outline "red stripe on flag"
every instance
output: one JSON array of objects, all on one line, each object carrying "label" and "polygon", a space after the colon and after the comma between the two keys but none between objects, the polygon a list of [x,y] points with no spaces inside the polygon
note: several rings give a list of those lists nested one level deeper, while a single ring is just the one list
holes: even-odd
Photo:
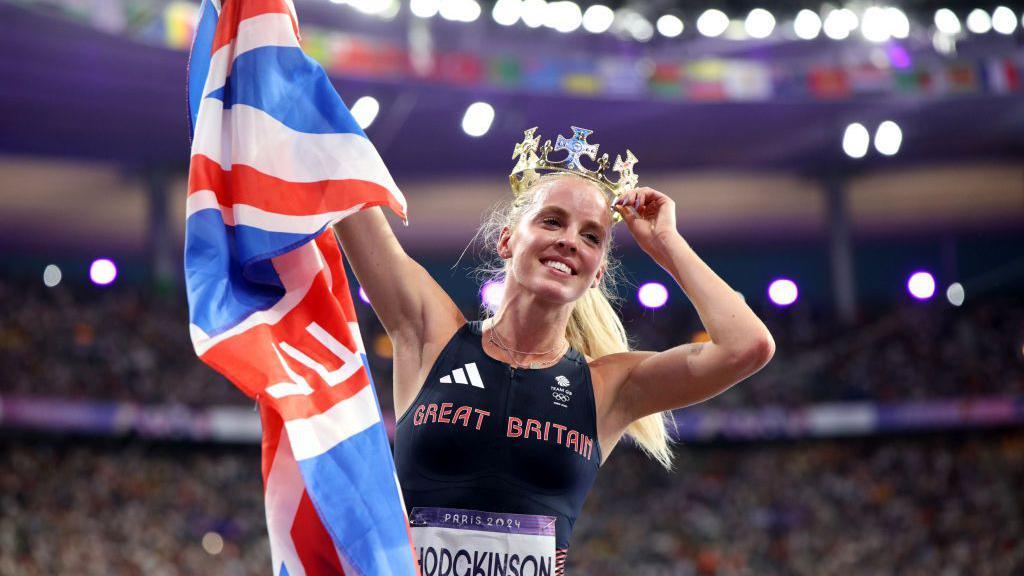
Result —
[{"label": "red stripe on flag", "polygon": [[304,490],[296,515],[291,534],[299,559],[302,564],[307,576],[344,576],[345,574],[340,564],[334,544],[329,534],[323,525],[313,505],[308,493]]},{"label": "red stripe on flag", "polygon": [[262,472],[264,488],[266,488],[270,473],[272,469],[279,445],[284,437],[283,430],[283,421],[279,414],[265,405],[261,405],[259,410],[261,418],[262,432]]},{"label": "red stripe on flag", "polygon": [[[211,51],[211,55],[224,46],[230,43],[236,37],[239,23],[246,19],[263,14],[272,13],[282,13],[291,16],[292,12],[283,0],[224,0],[219,17]],[[297,23],[292,15],[291,20],[296,37],[300,37]]]},{"label": "red stripe on flag", "polygon": [[[260,396],[260,400],[270,402],[285,420],[304,418],[323,413],[341,401],[354,395],[371,383],[358,353],[358,347],[346,323],[356,319],[347,282],[343,275],[335,275],[329,288],[326,274],[331,270],[343,270],[339,250],[335,248],[323,257],[334,262],[318,273],[303,300],[274,325],[260,324],[218,343],[202,355],[202,360],[222,374],[227,375],[233,383],[250,397]],[[286,342],[330,371],[340,368],[343,362],[306,330],[313,321],[359,358],[360,366],[347,380],[329,387],[317,373],[286,354],[280,354],[290,369],[302,376],[314,391],[311,395],[297,395],[274,399],[265,393],[266,387],[292,380],[281,364],[272,344]],[[316,241],[318,245],[334,242],[332,230],[326,230]]]},{"label": "red stripe on flag", "polygon": [[265,211],[279,214],[303,216],[349,209],[356,204],[365,203],[365,207],[386,205],[405,220],[405,214],[403,208],[386,188],[376,183],[363,180],[330,180],[306,183],[295,183],[267,175],[247,165],[234,164],[231,170],[225,170],[217,163],[205,155],[195,155],[190,160],[189,194],[202,190],[213,190],[221,205],[230,208],[236,203],[249,205]]}]

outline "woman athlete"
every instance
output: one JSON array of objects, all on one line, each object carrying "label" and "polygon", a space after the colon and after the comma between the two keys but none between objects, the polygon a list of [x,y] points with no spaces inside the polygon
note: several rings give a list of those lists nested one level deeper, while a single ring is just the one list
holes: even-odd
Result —
[{"label": "woman athlete", "polygon": [[[581,167],[569,141],[559,138],[559,146],[569,142],[569,157],[563,162],[547,162],[550,142],[536,156],[536,138],[525,166],[522,158],[512,178],[515,199],[493,213],[488,224],[506,288],[496,314],[482,322],[469,322],[441,287],[401,247],[379,207],[359,212],[334,225],[350,263],[392,342],[394,351],[395,462],[423,575],[562,575],[572,527],[600,466],[625,434],[669,470],[671,458],[663,413],[710,399],[762,368],[774,354],[773,337],[740,296],[699,258],[677,230],[675,202],[663,193],[636,184],[629,164],[627,189],[596,175],[608,165],[605,156],[597,173]],[[643,251],[669,272],[696,308],[711,341],[677,346],[663,351],[630,351],[622,324],[609,302],[612,226],[620,218]],[[589,131],[576,131],[575,141],[584,142]]]}]

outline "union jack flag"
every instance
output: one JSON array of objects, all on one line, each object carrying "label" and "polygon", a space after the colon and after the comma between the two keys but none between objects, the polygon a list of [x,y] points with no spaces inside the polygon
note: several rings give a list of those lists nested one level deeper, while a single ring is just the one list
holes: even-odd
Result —
[{"label": "union jack flag", "polygon": [[191,337],[197,355],[259,403],[263,427],[263,473],[267,519],[274,576],[339,574],[362,576],[418,574],[408,524],[338,245],[330,224],[370,206],[387,206],[405,219],[406,202],[369,140],[347,110],[321,67],[301,52],[294,6],[285,0],[203,0],[189,65],[188,94],[192,141],[186,223],[185,266]]}]

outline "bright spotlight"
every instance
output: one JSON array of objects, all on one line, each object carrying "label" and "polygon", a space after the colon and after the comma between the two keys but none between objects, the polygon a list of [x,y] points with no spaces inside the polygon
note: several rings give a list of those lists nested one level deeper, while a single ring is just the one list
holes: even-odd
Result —
[{"label": "bright spotlight", "polygon": [[531,28],[537,28],[543,25],[546,19],[547,7],[547,3],[543,0],[524,0],[522,7],[522,11],[521,18],[526,25]]},{"label": "bright spotlight", "polygon": [[851,32],[857,28],[858,24],[857,15],[848,9],[844,8],[833,10],[826,16],[823,26],[823,30],[828,37],[834,40],[842,40],[848,38]]},{"label": "bright spotlight", "polygon": [[934,295],[935,289],[935,281],[933,276],[929,273],[925,271],[919,271],[912,274],[907,281],[907,289],[913,297],[919,300],[925,300],[929,299]]},{"label": "bright spotlight", "polygon": [[642,285],[638,291],[638,299],[642,305],[648,308],[659,308],[665,305],[668,299],[668,292],[666,288],[663,284],[656,282],[650,282]]},{"label": "bright spotlight", "polygon": [[548,4],[545,19],[545,26],[556,30],[563,33],[569,33],[579,28],[582,23],[582,12],[580,8],[576,3],[566,0],[561,0]]},{"label": "bright spotlight", "polygon": [[745,30],[750,37],[757,39],[767,38],[772,32],[776,24],[774,16],[767,10],[760,8],[756,8],[751,10],[746,19],[744,25]]},{"label": "bright spotlight", "polygon": [[725,32],[729,25],[729,20],[727,15],[722,11],[715,9],[709,9],[702,13],[699,17],[696,24],[699,33],[707,37],[716,37]]},{"label": "bright spotlight", "polygon": [[906,39],[909,35],[910,27],[910,23],[908,18],[904,12],[898,8],[894,7],[886,7],[885,11],[887,18],[889,31],[892,37],[899,39]]},{"label": "bright spotlight", "polygon": [[57,265],[51,264],[45,267],[43,275],[43,280],[46,287],[54,287],[58,285],[62,278],[62,273],[60,268]]},{"label": "bright spotlight", "polygon": [[999,6],[993,12],[991,21],[992,27],[996,32],[1006,35],[1012,34],[1016,30],[1017,24],[1017,18],[1012,9],[1005,6]]},{"label": "bright spotlight", "polygon": [[440,6],[440,0],[411,0],[410,5],[410,11],[416,16],[422,18],[430,18],[438,14]]},{"label": "bright spotlight", "polygon": [[875,149],[880,153],[887,156],[895,155],[899,150],[902,140],[902,133],[900,127],[894,121],[886,120],[880,124],[875,134],[874,141]]},{"label": "bright spotlight", "polygon": [[370,304],[370,301],[364,289],[360,286],[358,290],[358,294],[360,299],[366,304]]},{"label": "bright spotlight", "polygon": [[107,285],[113,282],[117,275],[117,269],[114,263],[108,259],[98,259],[93,261],[90,267],[90,278],[92,282],[98,285]]},{"label": "bright spotlight", "polygon": [[844,132],[842,144],[843,150],[849,157],[857,159],[862,158],[866,155],[870,142],[870,136],[868,131],[865,126],[859,123],[851,123],[846,128]]},{"label": "bright spotlight", "polygon": [[799,38],[806,40],[810,40],[816,38],[820,33],[822,26],[822,22],[818,14],[809,9],[803,9],[798,12],[793,24],[794,31]]},{"label": "bright spotlight", "polygon": [[589,7],[583,14],[583,26],[586,31],[593,33],[601,33],[607,31],[614,21],[614,12],[607,6],[597,4]]},{"label": "bright spotlight", "polygon": [[485,102],[475,102],[468,107],[462,121],[462,128],[469,136],[478,137],[487,133],[493,121],[495,114],[493,107]]},{"label": "bright spotlight", "polygon": [[504,296],[505,286],[503,282],[495,281],[489,281],[484,284],[481,290],[481,300],[486,307],[494,313],[498,310],[502,302]]},{"label": "bright spotlight", "polygon": [[649,21],[640,14],[634,13],[628,21],[626,27],[631,36],[636,40],[642,42],[649,41],[653,36],[654,28]]},{"label": "bright spotlight", "polygon": [[509,26],[513,25],[520,19],[522,12],[522,3],[518,0],[498,0],[492,11],[492,17],[496,23],[505,26]]},{"label": "bright spotlight", "polygon": [[963,286],[960,282],[955,282],[948,287],[946,293],[947,300],[953,305],[959,307],[964,303],[965,297],[965,291]]},{"label": "bright spotlight", "polygon": [[773,281],[770,285],[768,291],[770,300],[776,305],[782,307],[788,306],[794,303],[798,297],[798,289],[796,284],[792,280],[785,278],[781,278]]},{"label": "bright spotlight", "polygon": [[891,36],[888,24],[888,15],[883,7],[873,6],[866,9],[861,20],[861,32],[865,39],[872,42],[883,42],[889,39]]},{"label": "bright spotlight", "polygon": [[966,22],[968,30],[975,34],[984,34],[988,32],[992,29],[992,21],[990,15],[985,11],[979,8],[978,8],[971,11],[968,15]]},{"label": "bright spotlight", "polygon": [[380,107],[378,101],[374,98],[370,96],[363,96],[354,103],[350,111],[352,115],[362,129],[366,129],[372,124],[379,112]]},{"label": "bright spotlight", "polygon": [[667,14],[662,16],[657,20],[656,25],[658,32],[665,37],[673,38],[678,36],[683,32],[684,28],[683,22],[678,16]]},{"label": "bright spotlight", "polygon": [[441,17],[451,21],[466,22],[473,22],[481,15],[481,8],[479,4],[476,0],[441,0],[441,3],[439,12]]},{"label": "bright spotlight", "polygon": [[949,35],[959,34],[962,30],[960,20],[953,11],[947,8],[943,8],[936,11],[934,18],[934,22],[938,30],[943,33]]}]

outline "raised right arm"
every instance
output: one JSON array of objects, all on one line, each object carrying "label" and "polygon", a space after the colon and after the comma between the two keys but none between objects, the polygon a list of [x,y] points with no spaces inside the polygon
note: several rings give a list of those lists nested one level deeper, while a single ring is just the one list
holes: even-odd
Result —
[{"label": "raised right arm", "polygon": [[366,293],[377,316],[393,343],[395,371],[394,382],[396,414],[400,415],[415,398],[422,380],[451,336],[466,322],[464,316],[445,291],[438,285],[424,268],[408,256],[397,240],[381,208],[373,207],[351,215],[334,225],[343,250],[360,284]]}]

